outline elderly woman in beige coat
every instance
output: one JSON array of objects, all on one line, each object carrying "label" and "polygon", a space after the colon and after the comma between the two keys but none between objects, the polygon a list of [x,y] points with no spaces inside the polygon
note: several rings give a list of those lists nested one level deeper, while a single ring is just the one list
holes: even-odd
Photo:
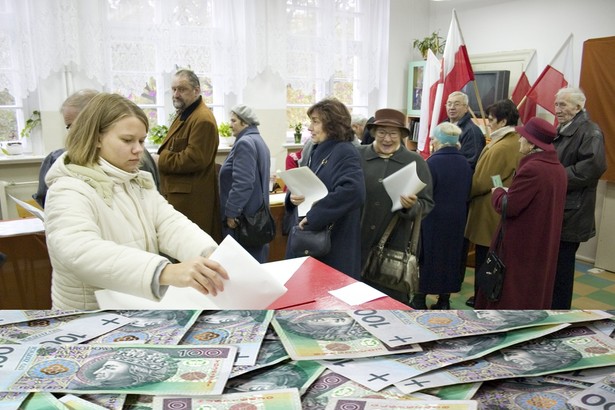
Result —
[{"label": "elderly woman in beige coat", "polygon": [[[150,173],[139,171],[148,124],[148,118],[138,105],[119,95],[102,93],[93,98],[73,123],[66,141],[67,151],[56,161],[47,174],[46,181],[49,188],[46,204],[46,236],[52,267],[52,301],[54,309],[99,309],[94,292],[99,289],[109,289],[155,300],[160,299],[168,286],[192,287],[205,294],[215,295],[224,288],[223,281],[229,277],[219,263],[206,258],[218,246],[211,237],[170,205],[156,190]],[[172,264],[162,253],[181,261]]]},{"label": "elderly woman in beige coat", "polygon": [[[475,268],[480,267],[486,258],[493,235],[497,228],[500,217],[491,204],[491,190],[494,186],[492,176],[499,176],[504,186],[509,187],[516,169],[521,158],[519,151],[519,135],[514,129],[519,119],[519,114],[515,105],[509,100],[500,100],[487,108],[488,125],[491,131],[491,140],[481,152],[473,175],[468,214],[465,233],[466,243],[470,242],[475,244]],[[474,303],[474,296],[465,303],[471,307]]]}]

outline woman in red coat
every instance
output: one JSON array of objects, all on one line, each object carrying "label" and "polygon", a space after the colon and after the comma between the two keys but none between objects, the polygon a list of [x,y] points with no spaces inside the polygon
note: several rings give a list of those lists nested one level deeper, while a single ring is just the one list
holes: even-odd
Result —
[{"label": "woman in red coat", "polygon": [[[532,118],[523,126],[515,128],[520,135],[520,151],[524,156],[521,160],[510,188],[494,188],[492,196],[492,204],[501,215],[503,198],[507,199],[505,230],[500,256],[506,267],[506,271],[502,293],[499,302],[490,302],[479,288],[476,304],[477,309],[550,309],[553,289],[567,186],[566,172],[560,163],[552,142],[556,134],[556,129],[548,122],[539,118]],[[493,250],[499,229],[494,236],[491,247]]]}]

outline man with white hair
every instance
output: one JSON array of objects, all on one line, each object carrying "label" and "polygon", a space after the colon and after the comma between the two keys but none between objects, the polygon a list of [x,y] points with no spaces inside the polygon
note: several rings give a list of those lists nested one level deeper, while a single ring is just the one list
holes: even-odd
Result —
[{"label": "man with white hair", "polygon": [[591,239],[596,234],[594,215],[598,180],[607,168],[603,135],[598,125],[590,120],[585,108],[586,97],[580,88],[563,88],[557,92],[555,102],[555,114],[558,121],[558,133],[553,143],[556,149],[559,160],[566,170],[568,182],[558,260],[552,304],[552,309],[571,309],[575,266],[575,255],[581,243]]}]

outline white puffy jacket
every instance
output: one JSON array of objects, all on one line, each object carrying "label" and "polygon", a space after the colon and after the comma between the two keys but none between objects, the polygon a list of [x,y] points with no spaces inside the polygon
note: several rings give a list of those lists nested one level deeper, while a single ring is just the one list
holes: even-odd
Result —
[{"label": "white puffy jacket", "polygon": [[158,253],[166,254],[180,261],[211,253],[218,245],[210,236],[172,207],[155,189],[151,175],[146,172],[130,173],[120,170],[102,159],[97,167],[86,167],[65,163],[67,154],[63,154],[47,173],[46,182],[49,187],[45,209],[46,219],[45,224],[47,244],[53,269],[52,284],[52,301],[54,309],[98,309],[94,291],[100,289],[109,289],[155,300],[159,298],[159,284],[155,274],[158,268],[169,261]]}]

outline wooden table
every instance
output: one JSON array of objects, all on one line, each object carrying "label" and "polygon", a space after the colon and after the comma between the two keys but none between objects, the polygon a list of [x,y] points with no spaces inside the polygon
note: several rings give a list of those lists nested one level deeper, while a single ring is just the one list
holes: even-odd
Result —
[{"label": "wooden table", "polygon": [[[44,232],[36,232],[34,233],[18,233],[7,236],[0,236],[0,252],[6,255],[6,260],[0,268],[0,309],[51,309],[51,276],[52,270],[49,258]],[[0,224],[6,222],[0,220]]]}]

